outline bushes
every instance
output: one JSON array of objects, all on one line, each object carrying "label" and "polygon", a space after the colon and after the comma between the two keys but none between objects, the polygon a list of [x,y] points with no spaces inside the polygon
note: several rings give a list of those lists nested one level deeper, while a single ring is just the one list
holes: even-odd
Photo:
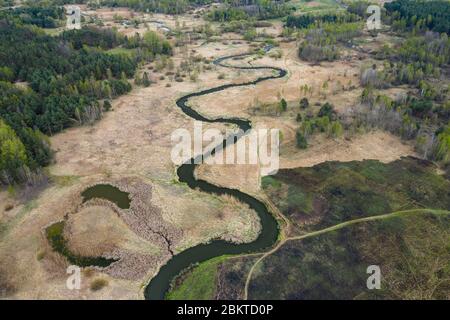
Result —
[{"label": "bushes", "polygon": [[281,112],[285,112],[287,109],[287,103],[285,99],[283,97],[280,102],[280,108]]},{"label": "bushes", "polygon": [[256,29],[254,28],[249,28],[244,34],[244,36],[243,36],[246,41],[250,41],[254,40],[257,36]]},{"label": "bushes", "polygon": [[329,118],[330,120],[334,118],[336,113],[334,110],[334,108],[330,103],[326,102],[327,103],[323,104],[318,113],[318,117],[323,117],[325,116]]},{"label": "bushes", "polygon": [[111,110],[112,106],[109,100],[105,100],[103,104],[103,108],[105,111],[109,111]]},{"label": "bushes", "polygon": [[296,121],[301,123],[296,133],[296,146],[299,148],[304,149],[308,147],[308,140],[310,136],[316,132],[320,132],[325,133],[328,137],[337,138],[343,135],[344,130],[343,126],[340,121],[336,119],[336,114],[333,107],[330,103],[326,102],[320,109],[317,116],[307,115],[304,120],[300,113],[297,114]]},{"label": "bushes", "polygon": [[301,109],[307,109],[309,106],[309,102],[307,98],[305,97],[301,99],[299,105]]},{"label": "bushes", "polygon": [[343,127],[341,123],[337,121],[333,121],[331,124],[330,129],[328,133],[328,135],[334,138],[338,138],[338,137],[342,136],[343,132]]},{"label": "bushes", "polygon": [[300,130],[297,130],[296,135],[296,144],[297,148],[304,149],[305,149],[309,146],[308,145],[307,141],[305,137]]},{"label": "bushes", "polygon": [[132,88],[129,82],[125,79],[126,80],[120,79],[121,80],[116,79],[112,79],[108,81],[108,82],[111,88],[114,97],[115,96],[119,96],[131,91]]},{"label": "bushes", "polygon": [[303,42],[299,48],[299,57],[307,61],[319,62],[320,61],[333,61],[339,58],[339,51],[337,47],[333,45],[327,45],[323,46],[314,44],[307,42]]},{"label": "bushes", "polygon": [[437,135],[437,140],[434,146],[433,147],[433,155],[432,155],[435,160],[441,161],[445,164],[448,164],[450,161],[450,123],[442,129]]},{"label": "bushes", "polygon": [[384,84],[384,80],[382,74],[376,70],[376,66],[375,64],[370,67],[366,68],[361,69],[360,79],[360,84],[364,87],[370,86],[376,88],[381,88]]},{"label": "bushes", "polygon": [[309,28],[305,34],[305,39],[300,46],[298,51],[299,57],[305,60],[314,62],[327,61],[333,61],[339,58],[339,51],[337,45],[338,42],[346,43],[350,41],[361,33],[361,23],[325,23],[319,28]]}]

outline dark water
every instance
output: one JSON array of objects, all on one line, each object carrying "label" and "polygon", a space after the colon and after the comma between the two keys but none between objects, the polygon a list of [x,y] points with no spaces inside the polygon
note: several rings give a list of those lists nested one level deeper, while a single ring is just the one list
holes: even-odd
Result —
[{"label": "dark water", "polygon": [[[260,251],[271,246],[276,242],[278,235],[278,225],[275,219],[269,212],[264,203],[249,195],[234,189],[225,188],[216,186],[203,180],[197,180],[194,176],[195,167],[193,158],[178,168],[177,173],[180,181],[185,183],[193,189],[197,188],[202,191],[218,195],[228,194],[247,204],[256,211],[260,219],[262,230],[257,239],[251,243],[241,244],[235,244],[221,240],[215,240],[208,244],[201,244],[186,250],[176,255],[169,260],[166,265],[162,266],[159,272],[150,282],[145,289],[145,299],[163,299],[169,288],[171,282],[180,272],[194,263],[202,262],[211,258],[227,254],[240,254]],[[264,70],[272,70],[277,73],[271,76],[261,77],[253,81],[239,84],[228,84],[186,95],[177,100],[176,105],[182,109],[185,114],[199,121],[214,123],[227,123],[236,125],[245,132],[251,128],[251,124],[250,120],[235,118],[226,118],[210,119],[203,116],[191,108],[186,104],[191,97],[199,96],[221,91],[233,87],[237,87],[251,85],[267,80],[281,78],[286,75],[286,71],[280,68],[264,67],[239,67],[229,66],[222,63],[226,60],[236,57],[243,57],[247,54],[236,55],[224,57],[217,60],[214,63],[221,66],[238,69]],[[221,145],[223,149],[226,145],[225,139]],[[240,137],[233,138],[235,143]]]},{"label": "dark water", "polygon": [[129,209],[131,201],[127,192],[124,192],[113,186],[108,184],[99,184],[86,189],[82,192],[83,202],[87,201],[94,198],[99,198],[108,200],[116,204],[119,208],[124,209]]}]

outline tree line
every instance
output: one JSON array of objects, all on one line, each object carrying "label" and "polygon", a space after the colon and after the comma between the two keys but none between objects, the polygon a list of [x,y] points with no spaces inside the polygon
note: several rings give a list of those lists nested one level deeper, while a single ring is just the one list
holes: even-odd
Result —
[{"label": "tree line", "polygon": [[207,19],[211,21],[224,22],[237,21],[251,19],[255,19],[260,20],[284,17],[290,14],[294,9],[283,1],[269,0],[254,0],[250,1],[222,1],[226,3],[220,7],[212,9],[206,16]]},{"label": "tree line", "polygon": [[90,2],[89,4],[92,6],[127,7],[137,11],[154,12],[158,13],[173,14],[180,14],[185,12],[197,5],[201,5],[208,4],[214,1],[208,0],[101,0],[97,2]]},{"label": "tree line", "polygon": [[302,15],[289,15],[286,20],[285,26],[289,28],[305,29],[313,25],[317,25],[318,26],[322,23],[340,23],[355,22],[361,19],[355,14],[323,14],[319,15],[307,14]]}]

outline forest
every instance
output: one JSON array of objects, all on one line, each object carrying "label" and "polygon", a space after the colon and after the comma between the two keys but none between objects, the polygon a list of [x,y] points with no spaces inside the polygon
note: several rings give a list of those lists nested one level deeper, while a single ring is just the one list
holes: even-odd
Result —
[{"label": "forest", "polygon": [[71,126],[91,123],[100,118],[103,112],[110,108],[110,99],[128,92],[132,89],[128,79],[133,77],[138,65],[137,59],[126,55],[108,54],[105,50],[121,45],[139,47],[154,55],[171,53],[170,45],[153,33],[146,34],[140,42],[133,42],[111,30],[102,30],[94,28],[66,31],[57,36],[50,36],[34,25],[26,24],[10,16],[4,14],[0,20],[0,125],[2,134],[0,136],[0,183],[6,184],[28,181],[32,172],[50,163],[52,154],[48,140],[44,134],[51,135]]},{"label": "forest", "polygon": [[393,26],[400,30],[424,30],[426,29],[441,33],[444,32],[448,34],[450,33],[450,2],[441,0],[425,1],[398,0],[384,4],[388,14],[394,21]]}]

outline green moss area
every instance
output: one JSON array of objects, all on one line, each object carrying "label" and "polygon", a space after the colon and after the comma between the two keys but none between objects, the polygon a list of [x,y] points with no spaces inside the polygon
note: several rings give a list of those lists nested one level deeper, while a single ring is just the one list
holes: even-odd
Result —
[{"label": "green moss area", "polygon": [[[341,229],[305,239],[289,241],[275,253],[265,259],[254,274],[249,287],[249,299],[450,299],[450,218],[449,214],[435,214],[420,212],[412,214],[392,216],[385,219],[354,224]],[[370,265],[378,265],[381,270],[381,289],[367,290],[366,282],[369,275],[366,268]]]},{"label": "green moss area", "polygon": [[105,267],[109,266],[109,265],[114,262],[118,259],[110,259],[102,257],[86,257],[77,255],[73,253],[68,249],[66,241],[63,234],[65,223],[64,221],[60,221],[49,226],[46,230],[47,239],[48,239],[54,251],[58,252],[62,255],[72,264],[82,267],[92,266]]},{"label": "green moss area", "polygon": [[312,6],[307,4],[313,1],[309,0],[294,0],[289,3],[297,9],[297,14],[298,12],[307,13],[315,13],[317,14],[322,13],[328,11],[336,11],[343,10],[337,3],[335,0],[318,0],[314,1],[315,5]]},{"label": "green moss area", "polygon": [[401,210],[419,208],[450,209],[450,180],[436,173],[436,167],[430,162],[408,157],[386,164],[375,160],[357,161],[344,163],[336,162],[326,162],[310,168],[301,168],[280,170],[276,175],[263,178],[262,183],[263,189],[283,213],[296,225],[308,230],[316,230],[342,222],[357,218],[382,214]]},{"label": "green moss area", "polygon": [[125,55],[131,58],[132,57],[136,54],[136,50],[134,49],[129,49],[121,47],[118,47],[111,49],[107,51],[106,52],[110,54],[117,55]]},{"label": "green moss area", "polygon": [[217,274],[219,265],[226,260],[227,256],[221,256],[206,261],[194,266],[177,277],[174,281],[171,290],[166,294],[166,299],[171,300],[209,300],[214,298],[217,284]]}]

